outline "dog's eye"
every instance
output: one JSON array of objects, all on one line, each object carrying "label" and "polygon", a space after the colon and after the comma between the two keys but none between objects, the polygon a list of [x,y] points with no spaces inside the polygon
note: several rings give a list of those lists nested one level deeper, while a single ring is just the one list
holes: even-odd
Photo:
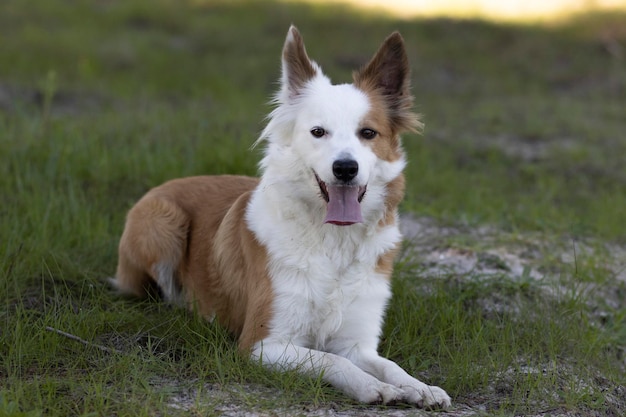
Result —
[{"label": "dog's eye", "polygon": [[364,139],[369,140],[374,139],[377,135],[378,134],[377,132],[373,130],[368,128],[365,128],[360,131],[360,136]]},{"label": "dog's eye", "polygon": [[326,133],[325,129],[324,129],[320,127],[313,127],[310,132],[314,137],[319,138],[323,137]]}]

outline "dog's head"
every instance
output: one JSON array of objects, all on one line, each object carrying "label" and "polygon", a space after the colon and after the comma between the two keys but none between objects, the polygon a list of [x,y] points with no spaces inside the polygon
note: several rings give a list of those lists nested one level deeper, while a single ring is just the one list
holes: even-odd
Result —
[{"label": "dog's head", "polygon": [[325,224],[348,225],[364,221],[364,214],[376,211],[380,214],[388,205],[388,185],[395,180],[402,188],[402,173],[405,163],[399,136],[400,132],[416,130],[421,126],[417,116],[411,109],[413,98],[410,93],[409,65],[402,37],[396,31],[386,39],[369,63],[353,74],[354,84],[332,85],[319,66],[308,58],[302,38],[294,26],[289,29],[283,50],[281,88],[275,99],[277,106],[270,115],[268,124],[260,138],[269,142],[265,157],[261,164],[266,175],[281,176],[284,180],[306,185],[304,190],[292,189],[297,198],[308,199],[310,204],[326,206]]}]

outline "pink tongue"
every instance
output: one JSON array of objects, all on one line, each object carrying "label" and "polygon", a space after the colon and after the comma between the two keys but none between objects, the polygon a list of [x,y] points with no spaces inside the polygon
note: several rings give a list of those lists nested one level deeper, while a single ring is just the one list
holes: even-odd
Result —
[{"label": "pink tongue", "polygon": [[337,225],[349,225],[363,222],[360,205],[358,200],[360,188],[357,186],[339,186],[327,185],[329,201],[327,205],[327,213],[325,223],[329,223]]}]

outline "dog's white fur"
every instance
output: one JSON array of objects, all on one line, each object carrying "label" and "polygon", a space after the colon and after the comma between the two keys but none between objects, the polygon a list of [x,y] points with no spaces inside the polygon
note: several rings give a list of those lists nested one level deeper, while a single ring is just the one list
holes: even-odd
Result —
[{"label": "dog's white fur", "polygon": [[[150,191],[129,213],[120,244],[118,269],[114,284],[126,292],[142,295],[149,284],[154,282],[167,300],[184,304],[210,319],[215,317],[239,337],[240,348],[265,365],[277,369],[295,369],[310,375],[323,375],[323,379],[358,401],[369,403],[407,402],[421,407],[448,407],[451,399],[441,388],[427,385],[410,376],[396,364],[377,355],[377,347],[390,290],[391,265],[402,236],[398,230],[396,207],[403,193],[405,160],[397,134],[417,127],[419,123],[410,109],[408,66],[402,38],[396,33],[388,38],[367,67],[355,74],[355,84],[332,85],[318,65],[308,59],[299,33],[293,26],[288,33],[283,52],[282,85],[276,99],[276,106],[259,141],[266,144],[261,181],[244,177],[196,177],[172,181]],[[346,226],[324,223],[327,206],[321,184],[333,185],[339,181],[332,168],[335,160],[356,160],[359,172],[348,183],[365,191],[360,204],[363,222]],[[364,138],[363,128],[376,132],[375,138]],[[312,137],[313,128],[323,128],[323,137]]]}]

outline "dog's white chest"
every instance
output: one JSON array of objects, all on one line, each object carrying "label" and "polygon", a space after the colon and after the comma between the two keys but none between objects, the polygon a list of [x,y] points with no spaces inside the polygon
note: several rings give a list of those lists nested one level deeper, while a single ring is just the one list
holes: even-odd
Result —
[{"label": "dog's white chest", "polygon": [[281,185],[264,177],[250,202],[246,213],[248,226],[268,251],[268,272],[271,279],[274,298],[272,305],[272,316],[269,339],[325,350],[335,341],[360,336],[355,333],[363,333],[363,323],[372,323],[364,332],[373,336],[371,343],[375,344],[390,291],[388,277],[376,270],[380,257],[394,248],[401,240],[401,234],[395,224],[380,227],[376,219],[368,223],[344,227],[322,224],[323,216],[299,199],[297,191],[282,189]]},{"label": "dog's white chest", "polygon": [[[370,321],[373,327],[379,326],[390,294],[388,278],[376,272],[378,257],[395,246],[400,236],[395,226],[371,236],[364,234],[347,239],[339,239],[331,234],[320,233],[319,228],[301,229],[299,233],[283,234],[272,233],[268,243],[270,262],[269,272],[272,280],[274,296],[271,336],[316,349],[326,349],[332,339],[362,325],[364,320]],[[347,233],[346,229],[335,232]],[[335,226],[323,226],[327,228],[338,228]]]},{"label": "dog's white chest", "polygon": [[288,312],[299,318],[289,325],[294,334],[306,338],[313,347],[319,348],[325,344],[326,339],[338,331],[342,325],[344,313],[347,307],[356,297],[356,293],[340,286],[340,279],[332,280],[321,285],[313,280],[308,276],[308,290],[304,292],[305,296],[301,308],[296,305],[295,311]]},{"label": "dog's white chest", "polygon": [[366,265],[354,264],[348,271],[335,270],[327,265],[311,265],[307,268],[287,270],[278,267],[272,274],[275,294],[274,315],[272,326],[273,333],[318,349],[325,347],[328,340],[349,324],[360,311],[367,311],[373,307],[377,310],[376,305],[384,306],[387,298],[387,281],[382,277],[376,277]]}]

